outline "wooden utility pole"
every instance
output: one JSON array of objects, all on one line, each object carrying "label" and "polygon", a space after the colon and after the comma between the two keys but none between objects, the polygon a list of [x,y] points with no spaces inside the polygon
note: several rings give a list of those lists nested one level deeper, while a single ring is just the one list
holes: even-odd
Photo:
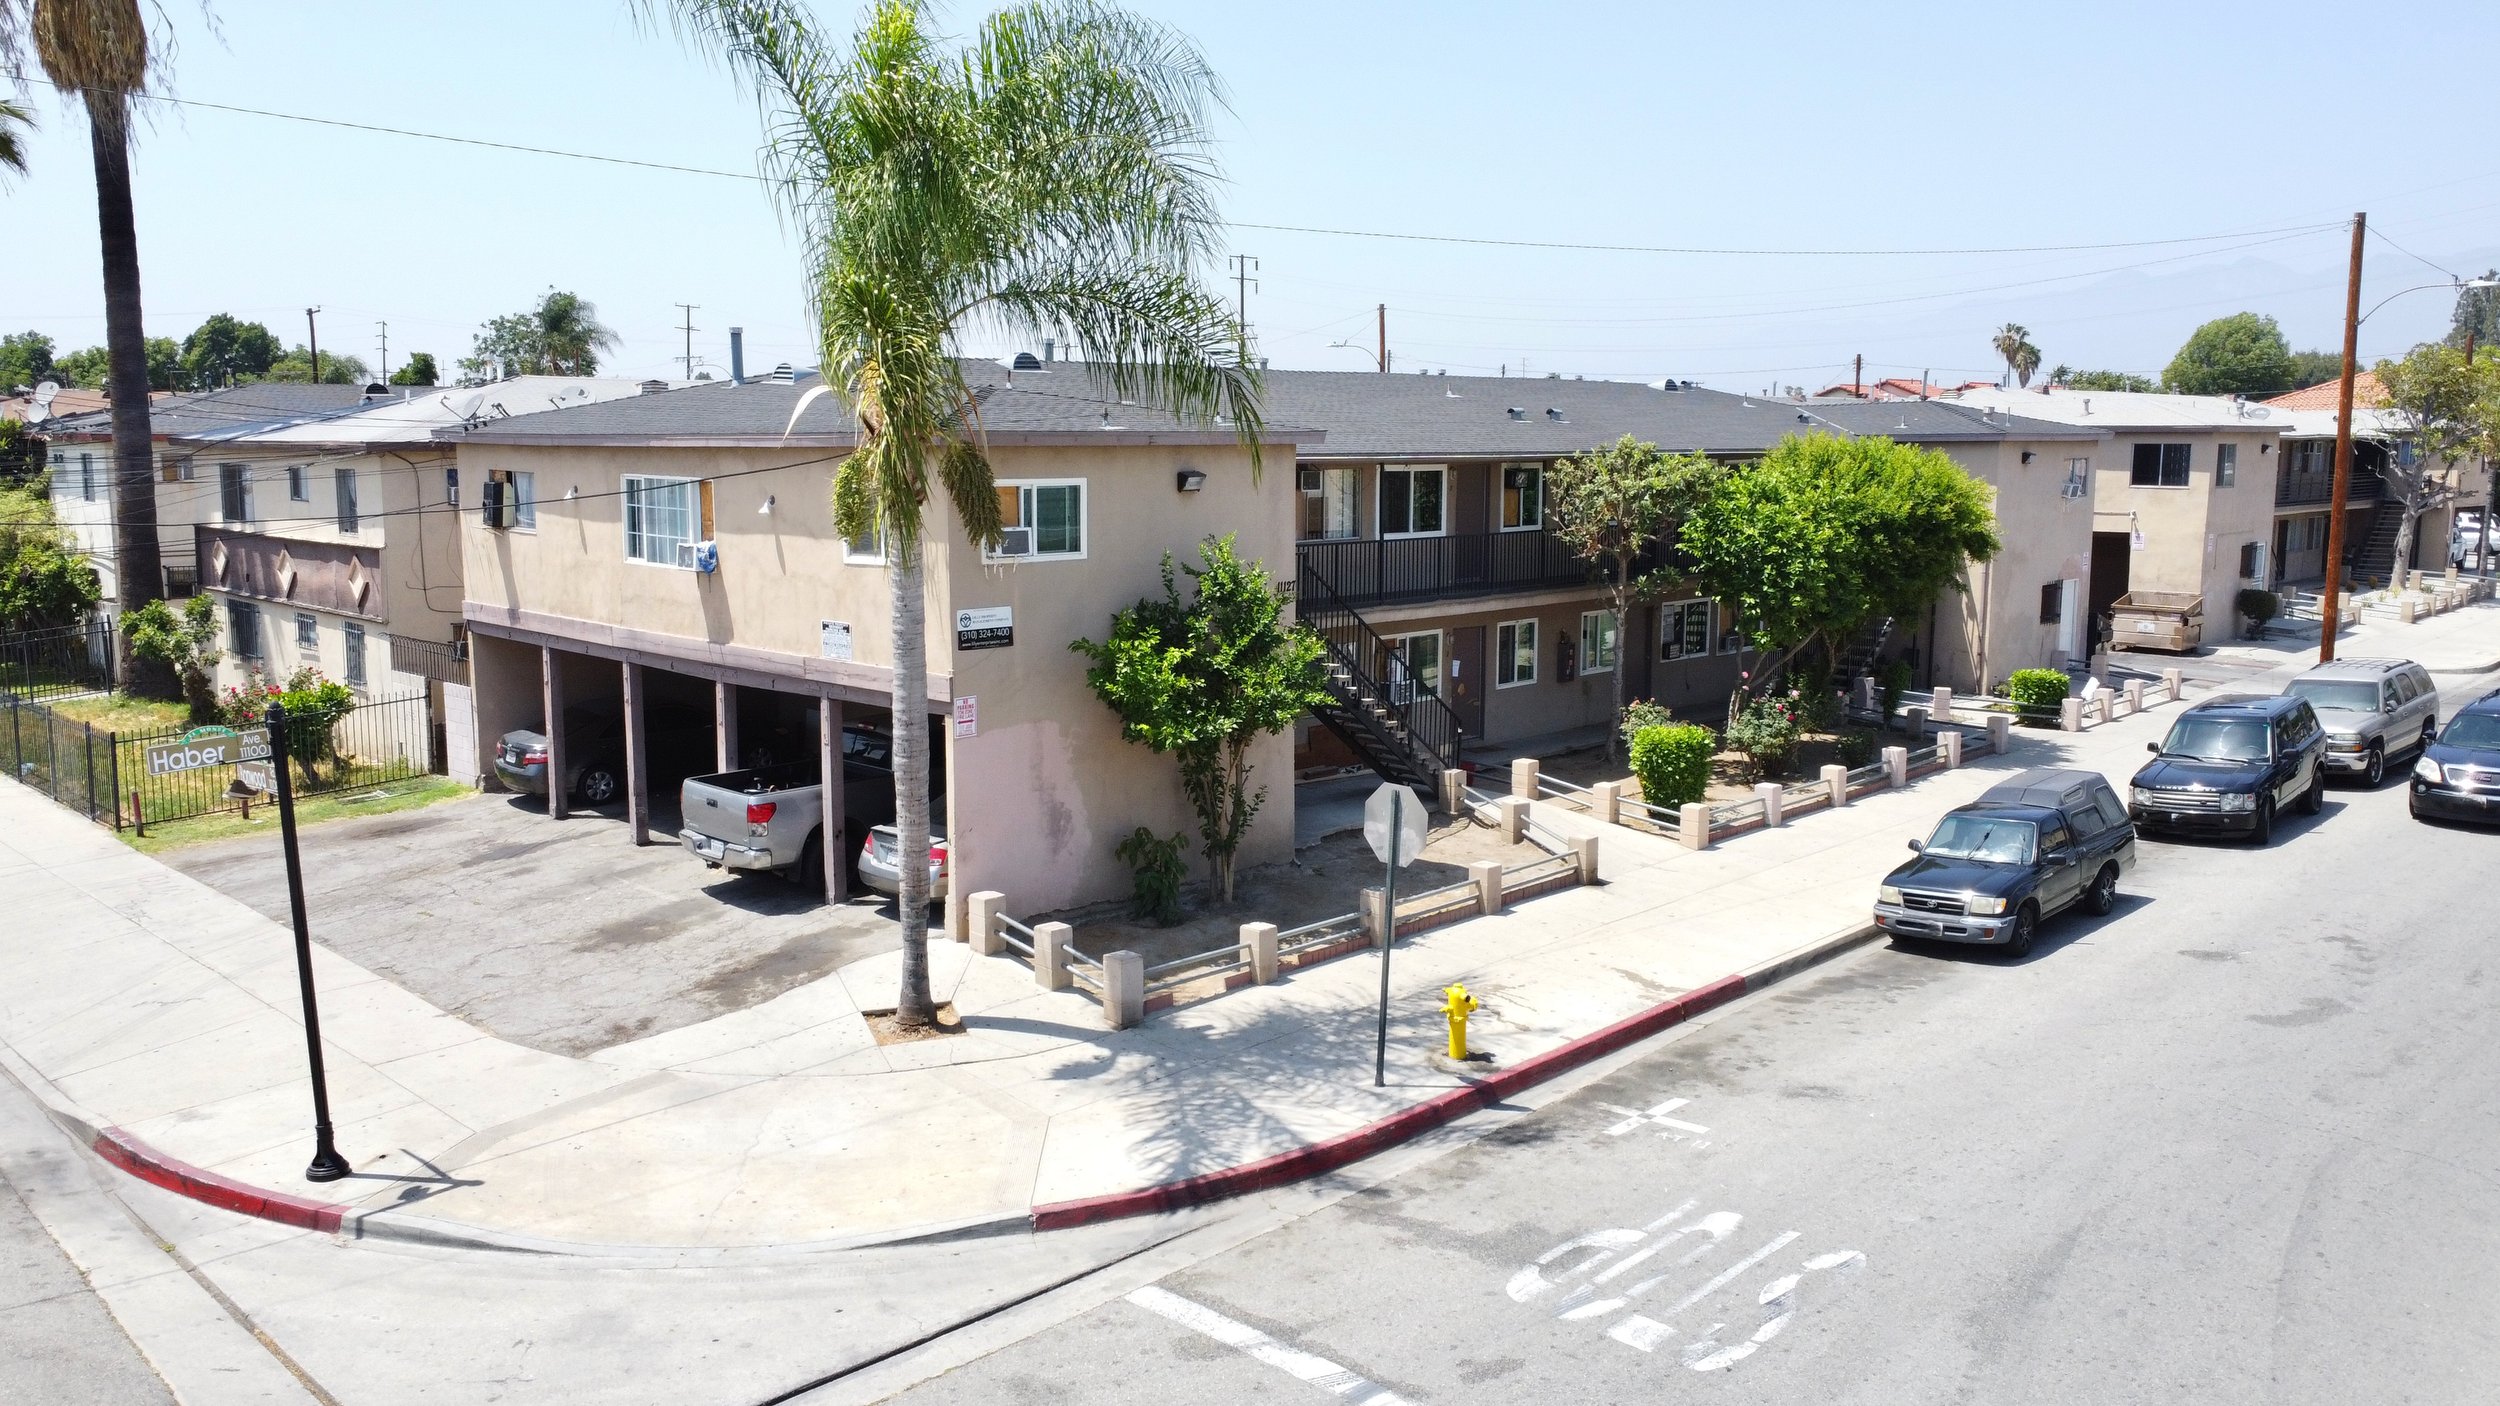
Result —
[{"label": "wooden utility pole", "polygon": [[1853,379],[1852,386],[1853,398],[1863,399],[1863,354],[1858,354],[1853,359]]},{"label": "wooden utility pole", "polygon": [[2342,563],[2352,456],[2352,425],[2366,212],[2358,212],[2353,216],[2341,376],[2339,385],[2335,454],[2326,555],[2327,577],[2322,599],[2319,664],[2334,661],[2340,620]]},{"label": "wooden utility pole", "polygon": [[1257,257],[1236,254],[1229,257],[1234,267],[1234,275],[1237,286],[1237,298],[1236,313],[1237,325],[1245,342],[1247,338],[1247,319],[1246,306],[1247,292],[1257,285],[1257,280],[1250,276],[1260,267]]},{"label": "wooden utility pole", "polygon": [[320,308],[316,306],[306,308],[308,328],[308,347],[311,364],[311,383],[318,384],[321,380],[320,354],[318,348],[316,316]]},{"label": "wooden utility pole", "polygon": [[1386,339],[1385,303],[1377,306],[1378,332],[1377,368],[1379,372],[1386,373],[1389,369],[1389,355]]}]

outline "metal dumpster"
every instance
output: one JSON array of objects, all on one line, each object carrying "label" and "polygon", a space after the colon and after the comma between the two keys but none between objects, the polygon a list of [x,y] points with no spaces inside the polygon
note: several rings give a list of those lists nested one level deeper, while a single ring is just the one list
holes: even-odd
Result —
[{"label": "metal dumpster", "polygon": [[2111,647],[2116,650],[2151,650],[2181,653],[2194,651],[2200,644],[2204,603],[2201,595],[2164,592],[2131,592],[2118,598],[2112,605]]}]

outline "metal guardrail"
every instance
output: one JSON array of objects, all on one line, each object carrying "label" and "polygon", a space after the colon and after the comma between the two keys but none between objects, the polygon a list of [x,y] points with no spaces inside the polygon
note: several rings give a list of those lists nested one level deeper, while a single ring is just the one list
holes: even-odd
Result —
[{"label": "metal guardrail", "polygon": [[1637,798],[1626,797],[1620,799],[1618,819],[1628,817],[1644,821],[1669,835],[1679,835],[1681,831],[1681,810],[1656,806]]},{"label": "metal guardrail", "polygon": [[1504,891],[1568,874],[1577,875],[1578,867],[1576,855],[1554,855],[1519,866],[1504,869],[1503,881]]},{"label": "metal guardrail", "polygon": [[1853,787],[1863,783],[1889,778],[1889,769],[1882,760],[1864,766],[1851,769],[1846,774],[1847,784]]},{"label": "metal guardrail", "polygon": [[1578,800],[1586,809],[1594,806],[1594,796],[1591,788],[1546,775],[1540,770],[1537,780],[1540,795],[1559,800]]},{"label": "metal guardrail", "polygon": [[1032,928],[1002,913],[995,916],[999,927],[999,938],[1004,945],[1020,953],[1030,961],[1034,956],[1036,936]]},{"label": "metal guardrail", "polygon": [[1293,956],[1364,934],[1360,913],[1349,913],[1321,920],[1279,933],[1279,958]]},{"label": "metal guardrail", "polygon": [[1711,807],[1708,813],[1713,830],[1738,825],[1753,820],[1767,820],[1767,807],[1760,797]]},{"label": "metal guardrail", "polygon": [[1939,744],[1910,750],[1907,755],[1908,766],[1915,767],[1941,759],[1943,748]]}]

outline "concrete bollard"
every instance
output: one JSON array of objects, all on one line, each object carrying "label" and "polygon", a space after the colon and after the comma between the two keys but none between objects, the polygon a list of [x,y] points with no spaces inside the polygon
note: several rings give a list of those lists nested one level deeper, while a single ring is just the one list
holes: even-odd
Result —
[{"label": "concrete bollard", "polygon": [[1959,730],[1949,729],[1939,734],[1940,758],[1945,769],[1957,769],[1963,765],[1964,736]]},{"label": "concrete bollard", "polygon": [[1366,886],[1359,894],[1358,911],[1364,932],[1374,947],[1386,947],[1388,943],[1388,925],[1386,919],[1384,890],[1379,886]]},{"label": "concrete bollard", "polygon": [[1501,827],[1507,843],[1516,844],[1524,841],[1530,816],[1530,802],[1515,796],[1502,798],[1499,804]]},{"label": "concrete bollard", "polygon": [[2407,588],[2417,592],[2423,589],[2424,577],[2425,573],[2419,569],[2411,569],[2407,581]]},{"label": "concrete bollard", "polygon": [[1678,839],[1689,849],[1699,850],[1708,848],[1710,841],[1710,820],[1709,807],[1702,803],[1687,803],[1679,808]]},{"label": "concrete bollard", "polygon": [[1254,983],[1265,985],[1276,980],[1280,965],[1279,930],[1274,923],[1254,922],[1240,925],[1239,933],[1244,955],[1250,964]]},{"label": "concrete bollard", "polygon": [[1876,681],[1872,674],[1861,675],[1857,682],[1857,706],[1863,710],[1872,711],[1878,706],[1879,700]]},{"label": "concrete bollard", "polygon": [[1580,836],[1571,840],[1571,849],[1578,867],[1580,885],[1590,885],[1599,882],[1599,838],[1595,836]]},{"label": "concrete bollard", "polygon": [[2084,724],[2082,699],[2070,697],[2064,700],[2061,705],[2060,725],[2062,730],[2070,732],[2081,732]]},{"label": "concrete bollard", "polygon": [[1511,796],[1526,800],[1533,800],[1537,797],[1539,788],[1539,763],[1536,758],[1523,758],[1514,759],[1511,765]]},{"label": "concrete bollard", "polygon": [[1989,742],[1989,750],[1992,755],[2001,755],[2011,750],[2012,719],[2008,714],[1993,713],[1988,717],[1986,725]]},{"label": "concrete bollard", "polygon": [[2398,607],[2398,612],[2400,623],[2408,625],[2416,623],[2417,615],[2416,603],[2412,598],[2407,597],[2400,600]]},{"label": "concrete bollard", "polygon": [[1888,785],[1894,788],[1907,786],[1908,748],[1893,746],[1882,749],[1881,757],[1886,770]]},{"label": "concrete bollard", "polygon": [[2183,694],[2183,674],[2181,669],[2175,667],[2163,669],[2162,680],[2165,693],[2165,701],[2174,703],[2179,701]]},{"label": "concrete bollard", "polygon": [[1052,922],[1039,925],[1034,929],[1033,960],[1037,984],[1047,990],[1061,990],[1069,987],[1067,953],[1073,940],[1073,928],[1065,922]]},{"label": "concrete bollard", "polygon": [[1777,828],[1783,825],[1784,788],[1779,782],[1757,782],[1753,790],[1763,806],[1766,828]]},{"label": "concrete bollard", "polygon": [[1950,723],[1953,718],[1953,690],[1949,687],[1938,687],[1933,690],[1930,716],[1938,723]]},{"label": "concrete bollard", "polygon": [[2144,681],[2140,679],[2129,679],[2125,685],[2123,696],[2127,714],[2131,716],[2143,712],[2145,705],[2145,692]]},{"label": "concrete bollard", "polygon": [[1465,791],[1467,774],[1463,769],[1451,768],[1440,772],[1440,786],[1442,806],[1445,813],[1454,817],[1465,814],[1467,809]]},{"label": "concrete bollard", "polygon": [[993,891],[981,891],[969,895],[967,902],[967,935],[974,953],[981,955],[996,955],[1004,949],[998,918],[1003,910],[1004,894]]},{"label": "concrete bollard", "polygon": [[2104,690],[2086,696],[2084,700],[2084,712],[2086,725],[2106,723],[2113,719],[2114,695]]},{"label": "concrete bollard", "polygon": [[1836,808],[1848,804],[1848,768],[1837,763],[1825,765],[1821,770],[1820,776],[1829,793],[1831,805]]},{"label": "concrete bollard", "polygon": [[1611,825],[1620,824],[1622,783],[1611,781],[1594,783],[1591,787],[1591,808],[1593,816],[1601,823]]},{"label": "concrete bollard", "polygon": [[1467,867],[1471,882],[1476,886],[1479,911],[1483,916],[1499,913],[1503,904],[1503,865],[1497,860],[1472,861]]},{"label": "concrete bollard", "polygon": [[1924,737],[1930,716],[1927,706],[1910,706],[1903,710],[1905,715],[1904,730],[1916,737]]},{"label": "concrete bollard", "polygon": [[1132,1028],[1143,1022],[1145,990],[1144,963],[1141,955],[1127,950],[1106,954],[1102,960],[1103,982],[1102,999],[1105,1027],[1116,1030]]}]

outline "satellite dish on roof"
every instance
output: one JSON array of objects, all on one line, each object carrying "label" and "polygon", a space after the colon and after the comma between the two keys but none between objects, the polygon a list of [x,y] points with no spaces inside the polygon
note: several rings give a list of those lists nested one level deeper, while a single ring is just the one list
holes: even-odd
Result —
[{"label": "satellite dish on roof", "polygon": [[50,407],[62,388],[56,381],[46,380],[35,385],[32,393],[30,411],[25,420],[29,424],[41,422],[49,417]]}]

